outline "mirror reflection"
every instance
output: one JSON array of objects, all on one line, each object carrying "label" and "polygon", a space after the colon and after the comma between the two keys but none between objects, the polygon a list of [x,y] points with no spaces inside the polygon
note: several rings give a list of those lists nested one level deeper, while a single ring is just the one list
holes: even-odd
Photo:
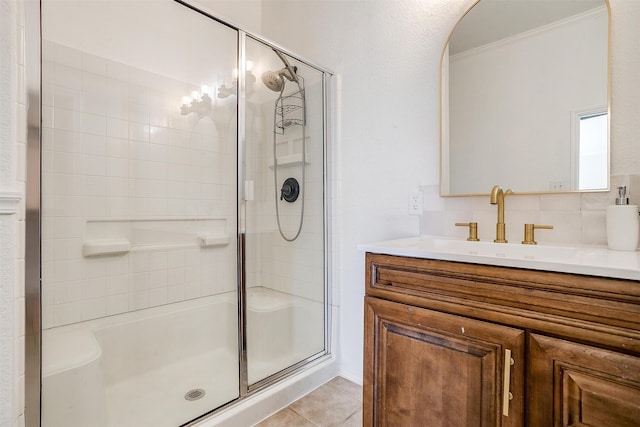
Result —
[{"label": "mirror reflection", "polygon": [[457,23],[443,52],[442,72],[441,194],[446,195],[486,194],[495,183],[525,193],[603,190],[608,188],[608,6],[603,0],[568,1],[508,0],[481,0]]}]

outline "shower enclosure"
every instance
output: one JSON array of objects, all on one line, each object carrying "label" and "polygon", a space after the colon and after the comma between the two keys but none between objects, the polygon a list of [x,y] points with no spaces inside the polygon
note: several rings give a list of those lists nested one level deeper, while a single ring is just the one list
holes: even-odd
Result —
[{"label": "shower enclosure", "polygon": [[177,1],[77,1],[41,0],[41,178],[39,219],[41,252],[40,305],[41,370],[40,425],[47,427],[184,426],[212,411],[238,401],[328,355],[326,155],[328,71],[289,54],[281,48]]}]

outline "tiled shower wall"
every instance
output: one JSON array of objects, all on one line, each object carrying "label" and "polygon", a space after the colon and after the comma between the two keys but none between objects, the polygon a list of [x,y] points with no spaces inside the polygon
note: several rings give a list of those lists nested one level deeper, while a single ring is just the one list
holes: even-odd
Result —
[{"label": "tiled shower wall", "polygon": [[26,60],[25,41],[25,6],[22,1],[0,0],[0,426],[24,427],[25,389],[25,271],[26,165],[27,93],[25,85]]},{"label": "tiled shower wall", "polygon": [[[304,184],[304,205],[303,226],[299,237],[294,242],[287,242],[281,236],[278,230],[274,204],[273,131],[273,103],[265,103],[262,108],[264,129],[254,129],[262,134],[261,144],[252,150],[255,161],[250,163],[254,168],[248,174],[257,178],[254,204],[248,206],[254,213],[254,226],[261,231],[255,257],[255,265],[260,267],[250,282],[318,302],[324,302],[324,203],[324,171],[323,160],[324,152],[322,127],[323,123],[321,85],[317,81],[315,85],[308,84],[306,91],[306,170]],[[276,155],[280,158],[302,153],[302,129],[296,126],[277,136]],[[301,198],[293,203],[278,201],[280,208],[280,222],[286,236],[290,238],[295,235],[301,216]],[[301,164],[282,165],[277,168],[277,195],[284,180],[288,177],[294,177],[303,185]],[[311,78],[307,75],[307,83]]]},{"label": "tiled shower wall", "polygon": [[[261,235],[261,273],[258,279],[262,285],[287,293],[320,302],[324,301],[324,245],[323,220],[324,216],[323,195],[323,186],[322,141],[318,138],[310,138],[308,145],[317,144],[317,147],[308,147],[309,162],[307,169],[306,188],[303,227],[301,234],[294,242],[287,242],[281,237],[277,227],[273,206],[274,190],[273,169],[265,167],[268,162],[264,162],[263,180],[264,184],[257,195],[263,212],[268,212],[260,219],[265,222],[264,227],[270,231]],[[288,237],[295,235],[300,217],[300,203],[281,208],[281,223]],[[286,177],[299,175],[300,171],[292,171],[290,167],[280,167],[278,171],[279,185]]]},{"label": "tiled shower wall", "polygon": [[[305,127],[294,125],[275,133],[275,150],[279,165],[274,171],[274,107],[279,94],[266,88],[258,77],[253,85],[248,78],[246,120],[246,179],[254,184],[253,199],[246,202],[246,261],[247,287],[262,286],[288,294],[323,303],[325,299],[324,207],[324,105],[322,72],[290,58],[292,65],[297,66],[297,74],[302,78],[305,91],[304,110],[286,109],[287,118],[305,118]],[[296,234],[301,216],[302,197],[291,204],[280,200],[280,188],[287,177],[295,177],[303,188],[304,196],[303,226],[300,235],[295,241],[289,242],[282,238],[278,230],[275,203],[279,206],[280,222],[286,236],[290,238]],[[247,42],[247,57],[252,59],[264,69],[277,69],[283,65],[272,50],[252,40]],[[298,88],[295,83],[287,81],[283,94],[283,105],[299,105]],[[303,183],[301,157],[304,138],[306,159],[305,178]],[[274,183],[274,175],[277,171],[277,183]]]},{"label": "tiled shower wall", "polygon": [[[214,105],[212,115],[198,119],[195,114],[180,115],[181,98],[196,89],[193,85],[44,40],[43,44],[42,199],[42,295],[43,327],[47,328],[235,289],[235,237],[227,246],[200,248],[196,235],[176,241],[175,237],[199,224],[201,234],[220,233],[206,228],[208,223],[226,223],[225,234],[234,233],[235,215],[235,128],[228,123],[236,104]],[[152,233],[154,245],[134,246],[129,254],[83,258],[82,246],[89,239],[87,226],[89,222],[129,227],[132,240],[142,233]]]}]

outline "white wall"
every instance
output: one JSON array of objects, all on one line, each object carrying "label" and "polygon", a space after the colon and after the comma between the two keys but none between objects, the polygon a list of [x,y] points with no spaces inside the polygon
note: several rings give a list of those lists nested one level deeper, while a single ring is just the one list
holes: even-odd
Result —
[{"label": "white wall", "polygon": [[262,0],[188,0],[187,2],[202,10],[210,13],[215,17],[221,19],[230,24],[237,26],[245,31],[257,34],[261,34],[262,11]]},{"label": "white wall", "polygon": [[[413,235],[419,232],[415,218],[407,216],[407,193],[420,185],[428,192],[420,231],[443,230],[447,210],[470,212],[477,206],[489,205],[488,200],[469,198],[443,198],[438,197],[439,139],[439,76],[441,51],[448,34],[464,11],[473,4],[473,0],[414,1],[319,1],[289,2],[266,0],[263,6],[263,33],[268,37],[336,71],[342,80],[338,103],[338,149],[339,249],[339,276],[340,300],[339,354],[342,372],[356,380],[362,376],[362,299],[364,291],[364,257],[356,248],[357,243]],[[635,119],[639,114],[640,85],[638,81],[640,54],[637,48],[640,31],[636,24],[640,18],[640,3],[633,0],[611,0],[612,16],[612,172],[622,176],[616,179],[631,181],[630,175],[640,173],[637,137],[640,132],[640,123]],[[552,214],[550,221],[572,222],[578,213],[586,218],[566,239],[580,243],[580,229],[595,228],[596,240],[601,242],[604,217],[598,212],[581,212],[581,206],[590,204],[590,196],[560,195],[547,200],[547,206]],[[538,200],[522,202],[529,211],[539,212],[542,203]],[[507,210],[520,203],[518,196],[507,200]],[[495,211],[487,211],[485,223],[494,223]],[[631,189],[640,196],[640,182]],[[281,22],[286,15],[286,26]]]},{"label": "white wall", "polygon": [[[207,82],[213,87],[232,81],[237,51],[235,46],[236,34],[234,30],[220,25],[211,25],[211,19],[194,12],[175,2],[141,0],[128,2],[117,2],[101,0],[42,0],[42,28],[43,38],[84,52],[88,52],[103,59],[125,64],[138,69],[153,72],[179,81],[191,83],[199,87],[201,82]],[[153,11],[153,19],[143,19]]]},{"label": "white wall", "polygon": [[263,6],[263,34],[295,52],[335,71],[338,75],[341,89],[335,102],[338,109],[335,123],[337,164],[331,165],[337,173],[338,224],[333,236],[338,240],[334,277],[340,290],[334,294],[333,304],[339,307],[339,323],[338,352],[343,374],[358,381],[362,378],[362,350],[364,271],[364,255],[356,249],[359,243],[418,234],[418,218],[408,216],[408,191],[417,190],[419,184],[437,182],[438,170],[438,83],[440,54],[447,32],[437,30],[443,25],[441,9],[447,2],[401,1],[316,1],[294,2],[266,1]]}]

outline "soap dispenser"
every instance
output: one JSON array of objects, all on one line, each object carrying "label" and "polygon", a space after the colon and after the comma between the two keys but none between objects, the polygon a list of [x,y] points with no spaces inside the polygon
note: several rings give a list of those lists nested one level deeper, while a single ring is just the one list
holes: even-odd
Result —
[{"label": "soap dispenser", "polygon": [[608,249],[623,251],[634,251],[638,249],[640,223],[638,205],[629,205],[629,200],[626,194],[626,186],[617,187],[619,194],[615,201],[615,205],[607,207],[606,213],[607,233]]}]

